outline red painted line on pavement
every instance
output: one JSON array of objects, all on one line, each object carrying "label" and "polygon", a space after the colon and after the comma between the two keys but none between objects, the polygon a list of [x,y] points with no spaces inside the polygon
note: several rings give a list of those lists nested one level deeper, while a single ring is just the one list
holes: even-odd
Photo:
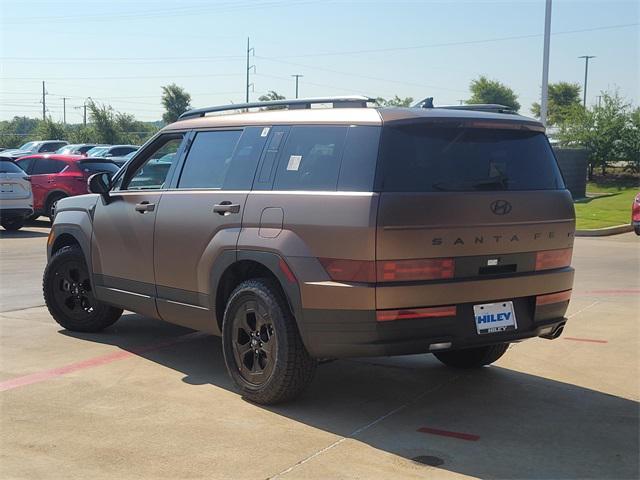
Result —
[{"label": "red painted line on pavement", "polygon": [[426,433],[443,436],[455,438],[470,441],[476,441],[481,438],[477,435],[472,434],[457,432],[449,431],[432,428],[426,427],[420,427],[417,431],[422,433]]},{"label": "red painted line on pavement", "polygon": [[599,343],[605,344],[609,342],[607,340],[591,339],[582,338],[568,337],[561,337],[565,340],[576,341],[584,342],[597,343]]},{"label": "red painted line on pavement", "polygon": [[187,341],[197,336],[202,336],[202,333],[197,332],[188,334],[169,340],[163,342],[135,347],[128,351],[123,350],[100,356],[63,366],[7,380],[0,383],[0,392],[10,390],[28,385],[37,383],[78,371],[103,365],[124,359],[137,356],[142,353],[160,349]]}]

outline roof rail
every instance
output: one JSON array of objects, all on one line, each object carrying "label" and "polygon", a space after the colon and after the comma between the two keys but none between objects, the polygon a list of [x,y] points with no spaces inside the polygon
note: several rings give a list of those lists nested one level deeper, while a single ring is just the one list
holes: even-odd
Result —
[{"label": "roof rail", "polygon": [[375,99],[364,96],[339,96],[335,97],[324,97],[300,99],[288,99],[260,102],[255,102],[206,107],[190,110],[180,115],[179,120],[195,117],[203,117],[208,113],[256,108],[279,107],[286,107],[289,109],[309,109],[314,104],[324,104],[331,103],[334,108],[363,108],[367,107],[367,103],[375,102]]},{"label": "roof rail", "polygon": [[496,113],[517,114],[517,112],[510,107],[504,105],[496,104],[468,104],[466,105],[461,105],[441,106],[436,108],[448,109],[457,110],[467,110],[488,112],[492,113]]},{"label": "roof rail", "polygon": [[517,114],[517,112],[510,107],[499,104],[477,104],[455,105],[433,107],[433,97],[428,97],[416,103],[411,107],[418,108],[433,108],[457,110],[463,110],[480,111],[492,113],[500,113]]}]

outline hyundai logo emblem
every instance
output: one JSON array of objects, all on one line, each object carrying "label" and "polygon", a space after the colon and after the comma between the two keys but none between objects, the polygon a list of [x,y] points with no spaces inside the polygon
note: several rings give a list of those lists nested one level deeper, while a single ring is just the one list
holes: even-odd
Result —
[{"label": "hyundai logo emblem", "polygon": [[493,213],[497,215],[505,215],[511,212],[512,206],[508,201],[504,200],[497,200],[491,203],[490,208]]}]

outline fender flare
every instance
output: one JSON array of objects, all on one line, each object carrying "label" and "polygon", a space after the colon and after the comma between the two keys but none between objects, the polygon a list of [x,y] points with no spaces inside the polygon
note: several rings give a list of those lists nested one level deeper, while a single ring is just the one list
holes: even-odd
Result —
[{"label": "fender flare", "polygon": [[276,253],[267,251],[247,250],[228,250],[219,255],[214,264],[211,272],[212,300],[213,307],[216,308],[215,303],[220,281],[223,275],[234,263],[247,260],[255,262],[263,266],[269,270],[278,281],[284,293],[287,302],[295,319],[303,341],[306,345],[305,337],[301,293],[300,288],[297,281],[290,281],[280,267],[280,262],[286,260]]}]

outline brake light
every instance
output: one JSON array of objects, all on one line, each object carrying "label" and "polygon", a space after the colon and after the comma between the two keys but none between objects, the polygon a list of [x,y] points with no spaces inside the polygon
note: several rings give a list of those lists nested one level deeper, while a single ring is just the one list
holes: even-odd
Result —
[{"label": "brake light", "polygon": [[427,280],[444,279],[453,278],[454,274],[454,260],[450,258],[443,258],[441,259],[396,260],[377,262],[377,277],[379,282],[396,281],[406,281]]},{"label": "brake light", "polygon": [[336,281],[373,283],[376,281],[375,262],[371,261],[349,260],[342,259],[320,258],[319,260],[329,275],[332,280]]},{"label": "brake light", "polygon": [[536,306],[546,305],[550,304],[559,303],[565,302],[570,300],[572,292],[572,290],[567,290],[565,291],[557,292],[552,294],[540,295],[536,297]]},{"label": "brake light", "polygon": [[553,250],[543,251],[537,252],[536,257],[535,270],[542,270],[560,268],[565,267],[570,265],[572,256],[572,249]]},{"label": "brake light", "polygon": [[372,283],[377,282],[415,281],[453,278],[455,263],[452,258],[432,259],[390,260],[377,262],[345,259],[319,258],[319,260],[329,275],[331,279],[335,281]]},{"label": "brake light", "polygon": [[433,318],[442,317],[448,317],[455,316],[457,311],[456,306],[444,306],[442,307],[435,307],[394,310],[380,310],[376,312],[376,321],[381,322],[411,319]]}]

